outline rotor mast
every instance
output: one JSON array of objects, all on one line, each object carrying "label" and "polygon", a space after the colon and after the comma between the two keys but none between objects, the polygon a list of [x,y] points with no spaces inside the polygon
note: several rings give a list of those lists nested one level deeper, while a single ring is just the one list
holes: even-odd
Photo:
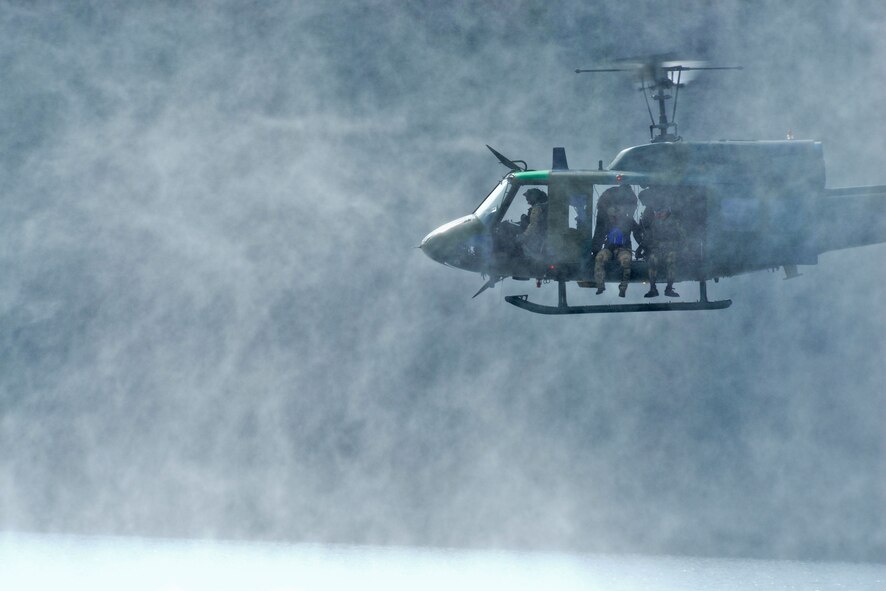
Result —
[{"label": "rotor mast", "polygon": [[[658,102],[659,110],[659,120],[658,124],[652,123],[650,126],[650,132],[651,142],[673,142],[681,139],[677,134],[677,125],[674,119],[676,108],[676,97],[674,105],[674,113],[669,123],[664,102],[672,97],[666,92],[672,87],[676,87],[675,95],[679,92],[680,82],[675,83],[666,73],[664,68],[655,68],[655,77],[651,87],[650,87],[653,92],[652,99]],[[645,95],[646,90],[645,85],[645,79],[641,79],[642,89]],[[674,134],[669,133],[669,128],[673,128]],[[678,79],[682,71],[682,70],[678,70]],[[658,130],[658,135],[656,136],[653,130]]]},{"label": "rotor mast", "polygon": [[[714,67],[704,66],[685,66],[671,61],[665,62],[658,59],[653,59],[641,62],[629,61],[631,65],[627,67],[587,69],[576,69],[575,73],[626,72],[634,72],[638,74],[651,121],[650,128],[650,139],[651,143],[681,141],[681,137],[677,135],[676,112],[677,101],[680,87],[686,85],[681,82],[682,72],[687,71],[714,70],[742,70],[741,66]],[[669,120],[664,102],[672,98],[668,92],[675,87],[673,109]],[[649,104],[649,97],[647,90],[652,92],[651,98],[658,103],[658,122],[656,122]]]}]

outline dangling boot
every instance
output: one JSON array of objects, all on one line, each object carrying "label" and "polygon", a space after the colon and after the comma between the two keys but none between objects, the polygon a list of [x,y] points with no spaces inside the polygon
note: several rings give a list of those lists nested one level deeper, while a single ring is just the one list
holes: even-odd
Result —
[{"label": "dangling boot", "polygon": [[605,284],[600,282],[597,286],[596,295],[598,295],[602,294],[605,290]]},{"label": "dangling boot", "polygon": [[678,293],[674,290],[673,285],[672,283],[668,283],[664,292],[665,296],[670,297],[680,297]]},{"label": "dangling boot", "polygon": [[623,297],[622,298],[626,297],[626,291],[627,287],[625,286],[619,286],[619,297]]},{"label": "dangling boot", "polygon": [[655,283],[651,283],[649,291],[645,294],[644,295],[645,298],[650,298],[659,296],[659,292],[658,291]]}]

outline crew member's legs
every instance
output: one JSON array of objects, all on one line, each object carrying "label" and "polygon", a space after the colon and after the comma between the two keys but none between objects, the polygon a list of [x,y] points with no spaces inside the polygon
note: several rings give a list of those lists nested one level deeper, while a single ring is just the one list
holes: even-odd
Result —
[{"label": "crew member's legs", "polygon": [[604,248],[597,253],[595,260],[594,275],[598,294],[602,293],[605,289],[605,265],[612,259],[612,252],[608,248]]},{"label": "crew member's legs", "polygon": [[626,248],[619,248],[616,253],[617,258],[619,263],[622,268],[622,280],[619,286],[619,297],[625,297],[626,289],[627,289],[631,271],[632,251]]}]

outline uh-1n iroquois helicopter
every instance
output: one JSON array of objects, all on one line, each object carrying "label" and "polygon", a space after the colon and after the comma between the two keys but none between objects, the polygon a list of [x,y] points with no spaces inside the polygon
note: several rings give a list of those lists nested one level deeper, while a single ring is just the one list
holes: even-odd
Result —
[{"label": "uh-1n iroquois helicopter", "polygon": [[[558,306],[548,306],[530,302],[527,295],[506,296],[506,301],[528,311],[545,314],[566,314],[723,309],[731,305],[731,300],[709,301],[705,282],[739,274],[782,267],[786,278],[798,277],[797,265],[816,265],[820,253],[886,242],[886,185],[825,188],[825,166],[821,142],[788,139],[781,141],[681,141],[674,120],[683,71],[736,69],[741,67],[708,67],[695,62],[676,62],[661,55],[652,59],[623,61],[617,67],[575,71],[580,72],[637,71],[651,120],[650,143],[623,149],[605,169],[601,160],[596,170],[569,170],[564,148],[553,148],[553,164],[550,170],[530,170],[524,161],[508,159],[487,145],[500,162],[511,169],[472,213],[441,226],[425,236],[420,247],[433,261],[480,274],[487,280],[475,296],[504,278],[558,283]],[[672,280],[699,282],[699,300],[569,306],[566,296],[566,283],[575,281],[580,287],[596,287],[593,256],[603,240],[606,194],[621,190],[632,198],[634,218],[638,208],[635,188],[639,189],[639,202],[648,209],[664,207],[684,228]],[[517,195],[544,196],[531,188],[546,192],[547,199],[538,243],[531,249],[519,237],[527,227],[526,208]],[[631,260],[629,283],[648,282],[649,261]],[[613,259],[602,268],[606,282],[624,281],[623,268]],[[664,105],[674,90],[674,107],[669,120]],[[658,123],[654,120],[647,93],[658,103]]]}]

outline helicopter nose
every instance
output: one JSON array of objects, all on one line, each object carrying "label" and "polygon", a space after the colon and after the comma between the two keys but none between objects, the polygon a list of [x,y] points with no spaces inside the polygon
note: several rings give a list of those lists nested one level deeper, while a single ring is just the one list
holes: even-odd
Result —
[{"label": "helicopter nose", "polygon": [[444,264],[448,262],[453,249],[453,236],[451,230],[466,221],[468,221],[469,216],[451,221],[437,228],[428,234],[422,241],[420,247],[425,254],[433,260]]},{"label": "helicopter nose", "polygon": [[444,264],[463,268],[468,259],[474,258],[474,251],[469,245],[473,236],[481,229],[476,226],[480,223],[476,216],[468,215],[445,224],[430,232],[422,241],[420,245],[421,250],[430,258],[435,261]]},{"label": "helicopter nose", "polygon": [[444,240],[442,240],[439,234],[435,234],[435,231],[425,236],[420,245],[422,252],[434,261],[442,263],[444,262],[442,255],[444,250],[443,245]]}]

